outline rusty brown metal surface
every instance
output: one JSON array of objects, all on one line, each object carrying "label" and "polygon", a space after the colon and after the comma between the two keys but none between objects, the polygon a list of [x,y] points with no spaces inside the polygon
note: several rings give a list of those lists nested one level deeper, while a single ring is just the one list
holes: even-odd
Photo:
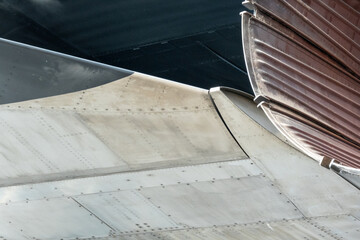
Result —
[{"label": "rusty brown metal surface", "polygon": [[274,103],[268,104],[265,103],[261,105],[262,108],[273,123],[289,138],[296,144],[320,156],[323,156],[340,161],[341,163],[354,168],[360,168],[360,148],[350,142],[345,141],[335,134],[325,129],[302,117],[295,112],[286,109]]},{"label": "rusty brown metal surface", "polygon": [[358,12],[360,12],[360,1],[358,0],[338,0],[342,2],[342,1],[346,3],[346,5],[347,5],[351,8],[357,11]]},{"label": "rusty brown metal surface", "polygon": [[[353,73],[360,70],[359,62],[360,54],[356,52],[359,47],[357,43],[360,39],[358,25],[360,21],[358,12],[341,1],[323,0],[291,0],[287,1],[279,0],[252,0],[256,10],[256,18],[248,13],[242,13],[243,48],[246,62],[252,86],[258,101],[265,101],[269,104],[261,104],[264,110],[276,126],[289,138],[307,153],[334,158],[344,164],[350,166],[360,168],[360,77]],[[348,49],[335,47],[346,40],[348,44]],[[335,45],[332,37],[335,30],[337,35]],[[325,31],[321,33],[316,30],[321,25]],[[348,56],[340,62],[338,57],[344,55]],[[309,23],[309,19],[313,19],[317,25]],[[349,52],[355,50],[356,58]],[[299,31],[297,24],[303,24]],[[348,14],[345,19],[342,14]]]},{"label": "rusty brown metal surface", "polygon": [[[357,76],[360,76],[360,44],[346,35],[320,14],[300,0],[251,0],[257,10],[265,12],[274,17],[294,30],[299,33],[313,44],[325,50],[346,67]],[[329,11],[323,15],[329,14]]]},{"label": "rusty brown metal surface", "polygon": [[[315,24],[326,31],[325,32],[336,40],[339,39],[340,44],[343,37],[350,44],[349,49],[355,48],[360,49],[359,43],[360,41],[360,29],[356,24],[358,23],[359,15],[358,13],[353,23],[346,18],[349,13],[350,12],[346,11],[336,12],[333,8],[331,4],[327,4],[319,0],[304,0],[304,7],[311,8],[312,15],[307,15],[310,21],[318,19],[320,20],[319,24]],[[341,1],[337,1],[336,5],[347,5]],[[353,55],[357,56],[355,50]]]},{"label": "rusty brown metal surface", "polygon": [[[359,14],[360,7],[360,1],[356,0],[353,2],[358,4],[359,8],[357,11],[355,7],[356,6],[351,7],[351,3],[347,5],[346,1],[338,0],[319,0],[328,6],[336,12],[348,20],[349,22],[358,27],[360,27],[360,16],[359,18],[360,12]],[[351,0],[348,2],[352,1],[354,0]]]}]

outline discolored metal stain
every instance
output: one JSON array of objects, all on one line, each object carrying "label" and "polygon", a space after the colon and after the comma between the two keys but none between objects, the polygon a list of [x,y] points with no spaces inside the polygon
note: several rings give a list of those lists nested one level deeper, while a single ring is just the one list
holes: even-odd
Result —
[{"label": "discolored metal stain", "polygon": [[[252,86],[256,95],[256,99],[265,99],[266,103],[261,105],[271,120],[281,131],[285,135],[298,145],[303,151],[320,159],[324,156],[336,159],[348,166],[360,168],[360,79],[357,75],[360,71],[359,30],[358,25],[359,13],[342,2],[334,2],[330,0],[317,0],[309,1],[291,0],[286,2],[282,0],[271,1],[265,0],[252,0],[257,14],[242,13],[243,31],[243,45],[246,62]],[[349,25],[342,29],[342,24]]]}]

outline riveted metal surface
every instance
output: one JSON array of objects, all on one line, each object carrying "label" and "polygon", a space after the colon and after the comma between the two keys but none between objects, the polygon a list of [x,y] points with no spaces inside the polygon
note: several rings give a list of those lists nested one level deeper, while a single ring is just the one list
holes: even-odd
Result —
[{"label": "riveted metal surface", "polygon": [[232,161],[182,167],[127,173],[114,174],[105,176],[91,177],[61,181],[40,183],[7,187],[0,188],[0,203],[19,202],[31,201],[46,198],[56,198],[64,196],[68,197],[73,196],[103,192],[112,192],[122,190],[133,190],[142,188],[190,183],[223,179],[238,178],[243,177],[254,176],[262,174],[259,168],[250,160],[241,160],[237,161]]},{"label": "riveted metal surface", "polygon": [[[2,178],[0,182],[2,186],[31,182],[37,182],[106,174],[131,170],[149,169],[219,161],[248,158],[227,130],[212,104],[207,91],[200,89],[141,74],[134,74],[129,77],[95,88],[80,92],[18,103],[0,106],[0,127],[8,140],[0,144],[3,150],[0,159],[4,165]],[[26,159],[22,163],[18,159]]]},{"label": "riveted metal surface", "polygon": [[[237,99],[244,98],[239,95],[231,94],[218,88],[210,89],[210,94],[226,124],[243,149],[250,157],[275,184],[299,209],[305,216],[310,217],[337,214],[348,214],[360,209],[360,193],[357,189],[336,174],[321,167],[313,160],[277,138],[262,127],[253,119],[237,105],[243,102]],[[261,111],[261,109],[257,109],[255,104],[253,104],[254,111]],[[257,117],[253,113],[252,117]]]},{"label": "riveted metal surface", "polygon": [[360,236],[360,220],[350,215],[340,215],[338,216],[333,216],[311,219],[311,222],[315,224],[315,226],[316,226],[325,232],[326,232],[332,237],[335,239],[358,239]]},{"label": "riveted metal surface", "polygon": [[91,236],[100,237],[110,236],[112,229],[107,226],[85,209],[79,206],[76,202],[71,199],[63,198],[47,200],[44,199],[30,202],[0,204],[0,236],[4,239],[10,240],[33,239],[71,239]]},{"label": "riveted metal surface", "polygon": [[108,224],[119,233],[130,233],[151,231],[165,229],[175,229],[179,227],[172,219],[172,218],[165,213],[137,191],[119,191],[121,192],[107,193],[101,193],[74,197],[74,199],[91,212]]},{"label": "riveted metal surface", "polygon": [[182,184],[165,187],[166,188],[159,187],[140,189],[140,193],[151,200],[156,206],[169,215],[177,224],[192,227],[204,227],[236,223],[245,223],[261,221],[267,221],[283,219],[290,219],[302,217],[301,213],[295,207],[286,197],[263,176],[255,176],[251,177],[207,182],[200,182],[189,184]]},{"label": "riveted metal surface", "polygon": [[[352,217],[344,215],[338,215],[336,216],[330,216],[326,217],[288,220],[247,224],[240,225],[236,224],[220,226],[208,228],[203,228],[180,230],[167,231],[163,232],[134,234],[124,235],[120,237],[125,240],[153,240],[157,239],[176,240],[188,239],[201,240],[216,240],[221,239],[236,240],[240,239],[249,240],[258,239],[275,240],[282,239],[307,240],[311,239],[316,240],[326,240],[330,239],[337,240],[342,239],[357,240],[359,235],[359,222],[353,219]],[[106,238],[101,238],[101,240],[113,240],[118,239],[115,237],[110,237]]]}]

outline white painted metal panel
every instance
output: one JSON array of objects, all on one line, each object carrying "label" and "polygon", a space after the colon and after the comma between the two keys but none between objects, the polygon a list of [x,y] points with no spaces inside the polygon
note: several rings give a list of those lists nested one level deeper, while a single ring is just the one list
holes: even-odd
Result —
[{"label": "white painted metal panel", "polygon": [[85,209],[79,206],[76,202],[71,199],[63,198],[58,199],[44,200],[18,203],[2,204],[0,206],[0,235],[4,239],[10,240],[33,239],[62,239],[88,237],[94,236],[97,237],[105,237],[112,233],[110,228],[104,224],[98,219]]},{"label": "white painted metal panel", "polygon": [[179,227],[169,216],[159,209],[145,197],[138,193],[138,191],[120,191],[120,192],[97,194],[78,196],[74,198],[90,211],[103,220],[120,233],[139,232],[150,231],[155,229],[159,230],[164,229],[175,229]]},{"label": "white painted metal panel", "polygon": [[183,167],[170,168],[155,170],[115,174],[104,176],[92,177],[52,182],[14,186],[0,188],[0,203],[15,202],[67,196],[73,196],[85,194],[123,190],[132,190],[142,188],[160,186],[167,186],[182,183],[189,183],[214,180],[236,178],[259,175],[262,173],[256,165],[250,160],[238,160],[232,161],[206,164]]},{"label": "white painted metal panel", "polygon": [[247,223],[261,221],[269,221],[273,220],[298,218],[302,216],[288,199],[284,196],[263,176],[254,176],[254,177],[214,181],[210,182],[200,182],[189,184],[182,184],[171,186],[140,189],[141,194],[150,199],[155,205],[168,214],[180,225],[192,227],[204,227],[237,223]]}]

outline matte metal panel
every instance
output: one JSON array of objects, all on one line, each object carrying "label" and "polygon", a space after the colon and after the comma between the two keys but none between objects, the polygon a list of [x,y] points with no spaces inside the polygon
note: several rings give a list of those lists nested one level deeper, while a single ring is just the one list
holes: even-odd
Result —
[{"label": "matte metal panel", "polygon": [[163,229],[175,229],[179,227],[172,219],[172,218],[165,213],[137,191],[119,191],[121,192],[109,193],[101,193],[74,197],[78,202],[98,217],[107,223],[114,229],[120,233],[139,232],[150,231],[156,229],[160,230]]},{"label": "matte metal panel", "polygon": [[0,104],[15,102],[73,92],[97,86],[131,75],[133,72],[131,71],[63,54],[15,42],[0,38],[0,83],[1,87],[0,92]]},{"label": "matte metal panel", "polygon": [[20,178],[24,176],[35,175],[43,175],[64,172],[74,172],[97,168],[104,168],[117,167],[125,169],[127,165],[122,161],[113,153],[109,151],[108,147],[89,130],[80,119],[69,112],[53,111],[25,110],[10,110],[4,109],[0,111],[0,130],[2,134],[3,140],[0,145],[0,162],[3,167],[0,170],[0,184],[5,184],[11,179]]},{"label": "matte metal panel", "polygon": [[[131,170],[150,169],[229,160],[246,159],[247,155],[243,152],[226,128],[215,110],[206,90],[200,89],[141,74],[136,73],[129,76],[105,85],[79,92],[0,106],[1,128],[7,138],[0,139],[0,148],[4,150],[0,156],[0,161],[4,164],[2,170],[5,174],[0,185],[5,186],[18,184],[107,174]],[[22,163],[18,159],[25,159]]]},{"label": "matte metal panel", "polygon": [[224,180],[215,180],[211,182],[200,182],[189,184],[184,184],[171,186],[140,189],[140,193],[146,197],[164,212],[170,215],[175,222],[180,225],[192,227],[206,227],[216,225],[222,225],[236,223],[248,223],[260,221],[269,221],[281,219],[290,219],[302,217],[301,213],[295,207],[281,192],[262,176],[256,176],[243,178]]},{"label": "matte metal panel", "polygon": [[46,199],[35,201],[18,203],[0,204],[0,238],[9,240],[34,239],[70,239],[87,237],[91,236],[98,237],[105,237],[112,233],[110,228],[104,224],[97,218],[85,209],[79,206],[73,199],[61,198],[57,199],[45,200]]},{"label": "matte metal panel", "polygon": [[46,198],[55,198],[64,196],[68,197],[73,196],[103,192],[110,192],[122,190],[134,190],[143,188],[174,185],[206,181],[235,178],[254,176],[262,174],[259,168],[250,160],[239,160],[191,166],[144,171],[107,175],[108,176],[91,177],[61,181],[32,184],[0,188],[0,203],[31,201]]},{"label": "matte metal panel", "polygon": [[[284,221],[264,222],[242,225],[232,224],[234,225],[221,226],[206,228],[191,229],[152,233],[124,235],[120,237],[125,240],[155,240],[159,239],[176,240],[190,239],[199,240],[217,240],[221,239],[234,240],[247,240],[262,239],[271,240],[288,239],[301,240],[306,239],[319,240],[338,239],[357,240],[359,236],[360,223],[349,216],[343,215],[336,216],[316,218],[289,220]],[[117,238],[101,238],[101,240],[114,240]]]}]

